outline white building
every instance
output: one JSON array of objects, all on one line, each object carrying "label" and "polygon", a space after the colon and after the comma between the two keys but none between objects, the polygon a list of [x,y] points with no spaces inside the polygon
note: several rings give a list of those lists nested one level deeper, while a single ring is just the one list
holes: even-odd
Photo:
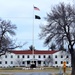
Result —
[{"label": "white building", "polygon": [[70,54],[64,51],[63,52],[61,51],[51,51],[47,50],[49,51],[41,50],[42,51],[38,50],[34,50],[34,55],[33,53],[32,55],[33,51],[29,50],[22,50],[20,51],[12,51],[11,53],[9,52],[4,55],[0,57],[0,67],[7,67],[11,66],[9,67],[18,66],[29,67],[33,60],[34,62],[35,63],[37,67],[44,66],[52,66],[57,67],[62,66],[63,61],[66,61],[66,65],[70,67],[71,65],[70,58]]}]

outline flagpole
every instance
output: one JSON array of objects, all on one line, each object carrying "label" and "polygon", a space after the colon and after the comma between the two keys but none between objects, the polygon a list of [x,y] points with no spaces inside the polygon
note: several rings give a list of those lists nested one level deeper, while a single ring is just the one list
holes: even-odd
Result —
[{"label": "flagpole", "polygon": [[33,5],[33,18],[32,31],[32,45],[33,49],[32,47],[32,52],[33,58],[32,63],[36,68],[36,66],[34,62],[34,18],[37,19],[42,19],[38,16],[36,15],[34,15],[34,9],[39,11],[39,8],[38,8]]},{"label": "flagpole", "polygon": [[32,43],[33,47],[32,51],[33,57],[33,64],[34,62],[34,4],[33,6],[33,20],[32,31]]}]

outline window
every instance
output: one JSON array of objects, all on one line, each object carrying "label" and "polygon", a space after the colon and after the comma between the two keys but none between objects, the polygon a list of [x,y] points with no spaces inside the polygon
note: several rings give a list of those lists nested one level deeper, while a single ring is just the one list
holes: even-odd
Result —
[{"label": "window", "polygon": [[30,61],[27,61],[27,64],[30,64]]},{"label": "window", "polygon": [[42,63],[45,64],[45,61]]},{"label": "window", "polygon": [[38,64],[41,64],[41,61],[38,61]]},{"label": "window", "polygon": [[57,55],[55,55],[55,58],[57,58]]},{"label": "window", "polygon": [[69,58],[68,54],[66,57],[67,58]]},{"label": "window", "polygon": [[35,58],[35,55],[32,57]]},{"label": "window", "polygon": [[44,55],[43,57],[45,58],[47,56]]},{"label": "window", "polygon": [[7,64],[7,61],[5,61],[5,64]]},{"label": "window", "polygon": [[63,61],[61,61],[61,64],[63,64]]},{"label": "window", "polygon": [[17,58],[20,58],[18,54]]},{"label": "window", "polygon": [[13,55],[11,55],[11,58],[13,58]]},{"label": "window", "polygon": [[47,57],[50,58],[50,55]]},{"label": "window", "polygon": [[66,63],[67,64],[69,64],[68,60]]},{"label": "window", "polygon": [[13,64],[13,61],[11,61],[11,64]]},{"label": "window", "polygon": [[2,64],[2,61],[0,61],[0,64]]},{"label": "window", "polygon": [[63,58],[63,55],[61,55],[61,58]]},{"label": "window", "polygon": [[24,55],[21,57],[24,58]]},{"label": "window", "polygon": [[37,57],[41,58],[40,55]]},{"label": "window", "polygon": [[7,55],[5,55],[5,58],[7,58]]},{"label": "window", "polygon": [[55,61],[55,64],[57,64],[57,61]]},{"label": "window", "polygon": [[22,64],[25,64],[25,61],[23,61]]},{"label": "window", "polygon": [[29,58],[29,55],[26,57]]}]

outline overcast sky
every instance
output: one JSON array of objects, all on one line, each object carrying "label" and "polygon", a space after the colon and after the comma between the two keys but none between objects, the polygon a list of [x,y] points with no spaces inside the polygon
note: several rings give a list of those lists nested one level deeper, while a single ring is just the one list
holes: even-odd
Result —
[{"label": "overcast sky", "polygon": [[[24,43],[22,42],[27,42],[27,44],[21,49],[28,49],[31,44],[32,46],[32,38],[33,30],[32,32],[33,26],[34,23],[34,45],[36,49],[43,50],[47,50],[48,48],[49,47],[44,47],[43,42],[45,41],[43,40],[39,40],[39,36],[38,36],[40,32],[40,30],[39,26],[42,24],[44,24],[45,26],[46,22],[44,19],[45,16],[46,18],[46,14],[49,13],[51,8],[57,4],[61,3],[59,2],[69,3],[73,4],[73,0],[0,0],[0,16],[3,20],[7,20],[7,21],[9,20],[13,23],[11,24],[15,24],[17,27],[15,39],[17,39],[17,43],[18,42]],[[34,15],[36,15],[36,14],[40,16],[41,18],[41,20],[34,19]],[[41,11],[36,11],[34,10],[33,5],[39,8],[40,10]]]}]

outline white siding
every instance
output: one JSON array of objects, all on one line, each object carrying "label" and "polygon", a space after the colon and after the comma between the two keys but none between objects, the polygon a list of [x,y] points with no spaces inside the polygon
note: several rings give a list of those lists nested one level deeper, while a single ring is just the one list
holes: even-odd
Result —
[{"label": "white siding", "polygon": [[[12,66],[30,66],[30,64],[27,64],[27,61],[30,61],[31,64],[31,61],[33,61],[33,55],[30,54],[26,54],[24,55],[24,54],[14,54],[14,53],[6,53],[6,54],[0,57],[0,67],[9,67],[9,66],[12,67]],[[67,62],[67,66],[71,66],[71,62],[70,62],[70,59],[71,57],[70,57],[70,54],[67,53],[65,54],[65,52],[59,51],[53,54],[35,54],[34,56],[36,57],[34,59],[36,61],[36,66],[45,66],[44,62],[48,58],[49,55],[52,56],[53,59],[53,63],[50,63],[49,61],[48,66],[55,66],[56,67],[58,66],[58,67],[64,65],[61,62],[66,61]],[[39,65],[38,62],[41,61],[41,64]],[[57,56],[57,58],[55,58]],[[19,56],[19,59],[18,56]],[[29,55],[29,58],[28,58]],[[40,58],[39,58],[40,55]],[[46,56],[44,57],[44,56]],[[69,56],[67,57],[67,56]],[[66,58],[67,57],[67,58]],[[69,57],[69,58],[68,57]]]}]

